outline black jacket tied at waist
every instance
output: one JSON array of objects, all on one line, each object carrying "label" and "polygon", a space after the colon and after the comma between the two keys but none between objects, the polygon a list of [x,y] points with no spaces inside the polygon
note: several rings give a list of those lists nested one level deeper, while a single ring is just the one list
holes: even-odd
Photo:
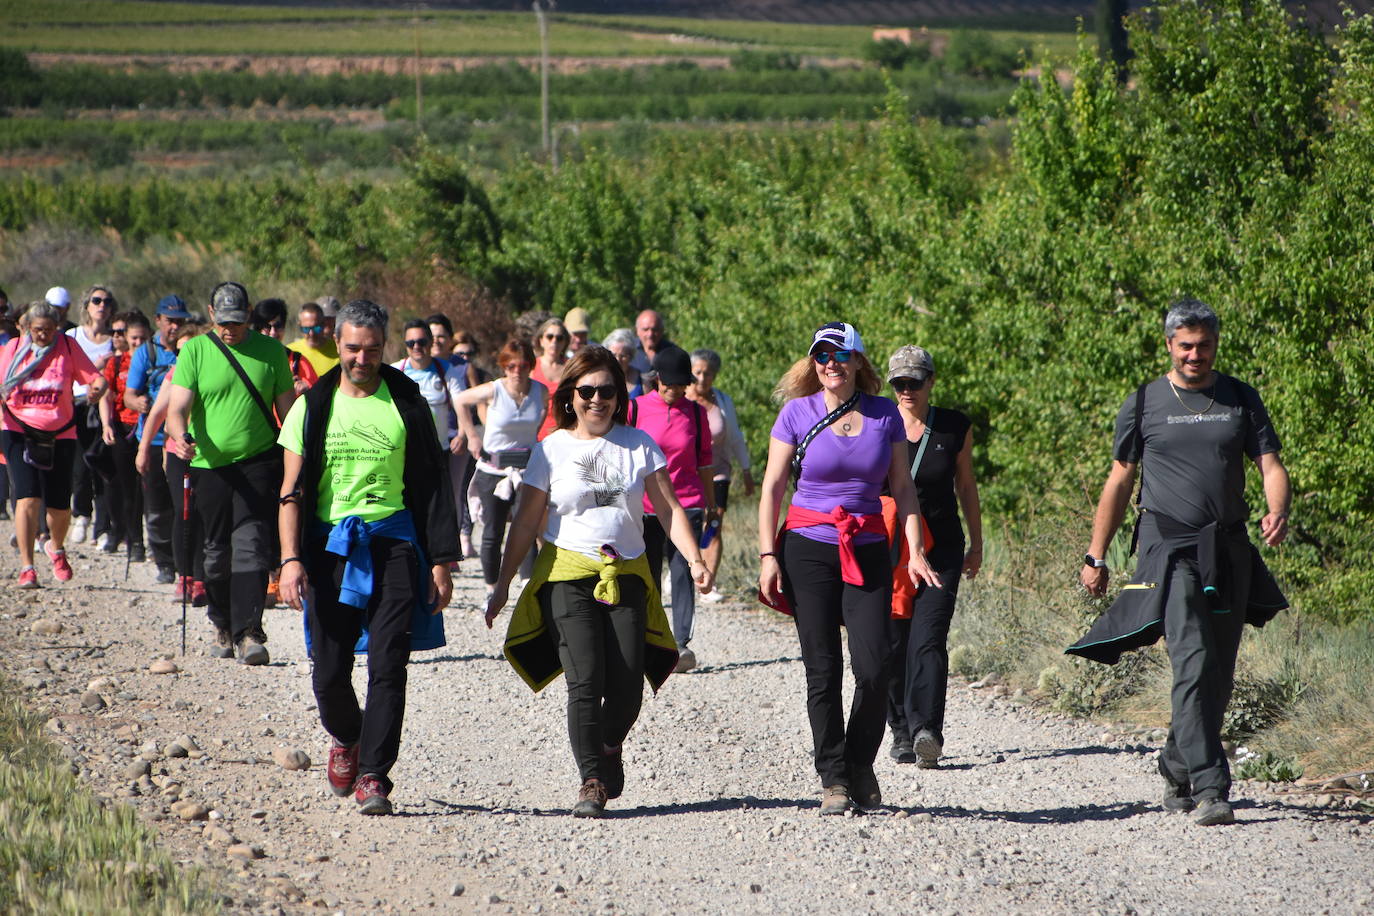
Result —
[{"label": "black jacket tied at waist", "polygon": [[[1249,542],[1243,521],[1224,528],[1216,522],[1197,528],[1152,510],[1141,514],[1142,535],[1136,573],[1112,605],[1077,642],[1064,652],[1107,664],[1116,664],[1123,652],[1156,643],[1164,634],[1164,618],[1171,572],[1178,556],[1195,554],[1201,586],[1216,614],[1244,610],[1246,622],[1260,628],[1289,605],[1256,548]],[[1250,568],[1242,571],[1233,568],[1230,549],[1243,542]],[[1238,574],[1248,579],[1244,609],[1234,608],[1235,584]]]}]

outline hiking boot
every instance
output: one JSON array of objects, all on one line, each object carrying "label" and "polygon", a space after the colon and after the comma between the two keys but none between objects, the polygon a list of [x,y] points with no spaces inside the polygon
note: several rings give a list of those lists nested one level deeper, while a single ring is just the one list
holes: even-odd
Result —
[{"label": "hiking boot", "polygon": [[73,577],[73,571],[67,559],[65,550],[51,550],[49,544],[44,544],[44,550],[51,560],[53,574],[58,581],[70,581]]},{"label": "hiking boot", "polygon": [[[159,567],[158,571],[155,578],[155,583],[163,585],[177,583],[177,577],[173,568],[169,567]],[[175,597],[179,600],[180,596],[180,586],[175,592]]]},{"label": "hiking boot", "polygon": [[580,818],[599,818],[603,816],[608,794],[606,788],[600,780],[593,778],[585,780],[579,791],[578,800],[572,810],[572,816]]},{"label": "hiking boot", "polygon": [[848,788],[839,784],[825,787],[823,791],[822,800],[819,813],[823,816],[842,815],[853,808]]},{"label": "hiking boot", "polygon": [[679,648],[679,658],[674,668],[674,673],[684,673],[697,667],[698,662],[694,653],[691,649],[684,646]]},{"label": "hiking boot", "polygon": [[933,769],[938,767],[938,763],[942,753],[942,744],[930,729],[921,729],[915,737],[913,744],[914,751],[919,759],[919,767],[923,769]]},{"label": "hiking boot", "polygon": [[42,587],[38,580],[36,570],[31,565],[23,569],[20,573],[18,579],[17,587],[21,589],[37,589]]},{"label": "hiking boot", "polygon": [[1167,811],[1173,813],[1184,813],[1192,811],[1197,806],[1187,785],[1181,786],[1166,778],[1166,790],[1161,802],[1162,807]]},{"label": "hiking boot", "polygon": [[1197,806],[1197,815],[1193,821],[1203,827],[1234,824],[1235,818],[1232,807],[1227,800],[1214,797],[1203,799]]},{"label": "hiking boot", "polygon": [[918,758],[914,750],[913,744],[910,738],[894,735],[889,753],[892,759],[898,763],[907,764],[916,763]]},{"label": "hiking boot", "polygon": [[357,779],[356,785],[355,798],[360,807],[360,813],[366,815],[389,815],[393,813],[394,809],[388,798],[388,792],[379,778],[372,774],[364,774]]},{"label": "hiking boot", "polygon": [[336,741],[330,746],[327,768],[327,777],[332,792],[339,797],[345,797],[353,791],[358,778],[358,769],[359,747],[357,743],[347,746],[340,744]]},{"label": "hiking boot", "polygon": [[851,766],[851,784],[849,790],[850,796],[860,809],[867,810],[876,809],[882,805],[881,791],[876,776],[872,767]]},{"label": "hiking boot", "polygon": [[269,661],[268,651],[262,642],[261,637],[257,634],[250,633],[241,638],[237,645],[239,663],[248,666],[258,666],[267,665]]},{"label": "hiking boot", "polygon": [[199,580],[195,580],[192,584],[192,588],[190,596],[190,602],[192,606],[199,607],[205,607],[208,603],[208,595],[203,582]]},{"label": "hiking boot", "polygon": [[140,544],[128,545],[128,558],[131,563],[142,563],[146,562],[146,550],[144,545]]},{"label": "hiking boot", "polygon": [[601,755],[601,764],[602,782],[607,799],[615,799],[620,797],[623,791],[625,779],[622,748],[618,748],[612,751],[603,751]]},{"label": "hiking boot", "polygon": [[209,655],[214,658],[234,658],[235,650],[231,635],[228,629],[216,627],[216,641],[209,651]]}]

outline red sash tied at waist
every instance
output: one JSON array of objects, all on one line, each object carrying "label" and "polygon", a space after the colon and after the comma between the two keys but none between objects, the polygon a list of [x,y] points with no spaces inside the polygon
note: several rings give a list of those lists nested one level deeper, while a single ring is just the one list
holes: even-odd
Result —
[{"label": "red sash tied at waist", "polygon": [[840,505],[828,512],[824,512],[791,505],[781,530],[822,525],[834,525],[839,537],[839,553],[842,577],[845,583],[858,586],[865,584],[854,550],[854,537],[860,533],[880,535],[886,540],[887,530],[881,513],[853,515]]}]

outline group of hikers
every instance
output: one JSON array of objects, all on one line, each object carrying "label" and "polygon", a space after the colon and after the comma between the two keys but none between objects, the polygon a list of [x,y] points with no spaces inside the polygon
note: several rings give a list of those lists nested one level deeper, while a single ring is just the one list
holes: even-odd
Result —
[{"label": "group of hikers", "polygon": [[[756,488],[732,399],[714,385],[723,363],[713,349],[684,350],[666,337],[663,316],[651,309],[597,341],[582,307],[511,337],[491,354],[495,378],[483,371],[475,337],[439,314],[404,322],[400,361],[384,361],[393,318],[380,304],[324,298],[297,309],[299,339],[282,346],[289,310],[280,298],[251,303],[243,285],[225,281],[210,292],[203,321],[175,294],[159,300],[152,322],[97,285],[82,296],[82,324],[65,321],[71,297],[58,286],[23,310],[0,352],[3,448],[23,589],[40,587],[33,554],[42,545],[57,580],[71,579],[66,539],[98,538],[101,549],[156,563],[159,581],[206,610],[214,632],[211,655],[257,666],[268,662],[262,610],[277,599],[304,613],[315,698],[330,747],[326,778],[337,796],[353,795],[363,814],[390,814],[411,652],[444,645],[443,615],[460,560],[478,555],[487,590],[485,621],[491,627],[520,583],[503,646],[512,668],[535,691],[565,676],[569,740],[579,780],[573,816],[598,817],[626,786],[622,747],[638,716],[644,689],[699,666],[692,643],[697,599],[716,600],[724,517],[736,465],[747,496]],[[838,320],[819,327],[779,382],[758,508],[758,599],[796,621],[823,816],[882,805],[874,763],[888,728],[895,761],[937,768],[944,753],[948,636],[960,581],[978,575],[984,547],[969,416],[933,403],[935,358],[919,345],[898,346],[881,375],[853,325]],[[1231,824],[1230,775],[1220,736],[1243,622],[1261,625],[1286,605],[1247,533],[1244,459],[1258,465],[1267,505],[1259,536],[1271,547],[1286,537],[1290,490],[1276,435],[1256,389],[1215,369],[1220,322],[1203,302],[1179,300],[1163,320],[1170,368],[1126,398],[1118,414],[1112,460],[1081,571],[1082,586],[1098,596],[1108,589],[1107,555],[1142,467],[1136,575],[1092,630],[1067,651],[1107,663],[1165,636],[1173,670],[1172,725],[1159,762],[1166,810],[1194,811],[1199,825]],[[367,653],[367,692],[361,704],[350,680],[356,654]],[[842,707],[845,641],[854,683],[848,717]]]}]

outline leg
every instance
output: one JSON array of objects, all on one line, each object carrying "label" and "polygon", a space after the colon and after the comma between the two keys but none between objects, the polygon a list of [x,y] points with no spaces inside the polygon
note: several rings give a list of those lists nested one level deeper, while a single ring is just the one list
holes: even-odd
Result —
[{"label": "leg", "polygon": [[136,547],[140,549],[144,546],[142,490],[135,465],[137,441],[128,435],[130,430],[116,420],[116,436],[113,448],[117,487],[108,494],[111,508],[113,534],[127,545],[131,551]]},{"label": "leg", "polygon": [[720,525],[713,539],[703,551],[703,557],[714,578],[718,571],[722,555],[723,531],[724,515],[729,503],[730,478],[713,480],[716,505],[721,510]]},{"label": "leg", "polygon": [[642,580],[634,576],[622,576],[618,579],[621,592],[619,605],[602,608],[608,622],[604,632],[604,701],[602,706],[603,744],[608,748],[619,747],[637,719],[642,705],[647,595],[647,589]]},{"label": "leg", "polygon": [[312,646],[312,684],[323,727],[340,745],[351,746],[358,742],[362,728],[362,714],[352,684],[351,676],[354,664],[354,648],[361,633],[363,618],[363,610],[338,604],[338,583],[342,577],[344,560],[320,549],[307,551],[308,568],[307,575],[312,587],[307,607]]},{"label": "leg", "polygon": [[499,576],[504,535],[510,504],[496,497],[495,489],[501,477],[478,470],[475,480],[483,515],[483,530],[480,556],[484,579],[488,586],[494,586]]},{"label": "leg", "polygon": [[859,586],[844,583],[842,597],[843,620],[847,631],[851,666],[855,684],[850,714],[845,733],[845,753],[850,768],[860,767],[871,768],[882,741],[886,722],[887,679],[890,667],[891,643],[889,627],[891,600],[891,567],[887,543],[856,546],[855,551],[866,584]]},{"label": "leg", "polygon": [[605,614],[591,595],[595,579],[547,583],[539,592],[539,599],[545,622],[556,636],[567,687],[567,722],[572,751],[582,779],[601,779],[601,757],[604,729],[601,717],[601,707],[605,684]]},{"label": "leg", "polygon": [[64,550],[72,513],[68,508],[72,500],[72,479],[65,471],[74,456],[79,458],[77,440],[73,439],[60,440],[56,441],[53,470],[41,472],[44,501],[47,507],[46,518],[51,541],[50,545],[52,552]]},{"label": "leg", "polygon": [[14,516],[14,524],[21,568],[34,567],[34,546],[38,528],[38,520],[43,501],[40,496],[17,498]]},{"label": "leg", "polygon": [[[99,431],[90,429],[87,425],[89,406],[84,403],[74,406],[75,431],[79,448],[70,457],[66,466],[70,468],[71,494],[69,505],[65,504],[61,508],[70,508],[74,516],[90,520],[93,512],[94,488],[93,479],[94,475],[86,465],[83,454]],[[94,539],[94,530],[89,533]]]},{"label": "leg", "polygon": [[282,469],[273,450],[232,466],[232,471],[226,475],[232,488],[232,528],[230,536],[231,554],[229,562],[231,599],[230,614],[233,635],[236,641],[247,634],[261,641],[265,639],[262,624],[268,569],[272,564],[270,522],[275,516],[275,495],[280,489]]},{"label": "leg", "polygon": [[232,553],[233,505],[233,491],[224,474],[225,469],[190,468],[193,491],[191,513],[198,525],[204,568],[204,581],[208,599],[207,616],[216,628],[229,631],[232,641],[237,642],[243,635],[232,630],[230,583]]},{"label": "leg", "polygon": [[[685,648],[692,638],[694,625],[696,588],[691,576],[689,561],[666,536],[664,542],[664,551],[670,567],[673,631],[680,648]],[[694,535],[699,542],[702,529],[704,512],[699,509],[688,509],[687,513]]]},{"label": "leg", "polygon": [[8,431],[0,431],[0,443],[3,447],[6,459],[6,476],[10,483],[10,492],[14,500],[14,528],[21,569],[34,566],[34,544],[38,531],[38,519],[41,511],[43,487],[42,479],[34,468],[22,460],[26,439],[22,434]]},{"label": "leg", "polygon": [[905,708],[906,674],[906,652],[912,628],[912,619],[894,619],[889,622],[889,629],[892,646],[892,658],[888,680],[887,722],[895,742],[901,741],[910,742],[912,731],[908,724]]},{"label": "leg", "polygon": [[784,535],[785,547],[783,554],[785,592],[793,610],[807,681],[807,707],[812,733],[816,769],[824,786],[849,785],[849,775],[845,751],[845,733],[842,709],[843,652],[840,638],[842,582],[840,575],[838,548],[790,532]]},{"label": "leg", "polygon": [[940,744],[944,743],[943,727],[948,673],[948,637],[960,582],[962,549],[959,560],[952,564],[940,564],[935,567],[945,587],[938,589],[922,588],[916,597],[904,663],[894,659],[894,665],[905,667],[904,703],[908,725],[913,735],[923,729],[929,729]]},{"label": "leg", "polygon": [[387,776],[398,758],[406,702],[407,668],[410,653],[415,597],[416,557],[413,547],[406,542],[388,538],[376,538],[371,544],[374,570],[374,590],[367,609],[369,635],[368,654],[368,687],[359,740],[359,773],[377,775],[389,793],[393,785]]},{"label": "leg", "polygon": [[[147,531],[147,544],[159,571],[175,569],[173,501],[168,482],[168,475],[163,463],[163,451],[161,447],[151,447],[149,451],[147,472],[142,476],[143,502]],[[179,488],[180,479],[178,475],[176,482]]]}]

